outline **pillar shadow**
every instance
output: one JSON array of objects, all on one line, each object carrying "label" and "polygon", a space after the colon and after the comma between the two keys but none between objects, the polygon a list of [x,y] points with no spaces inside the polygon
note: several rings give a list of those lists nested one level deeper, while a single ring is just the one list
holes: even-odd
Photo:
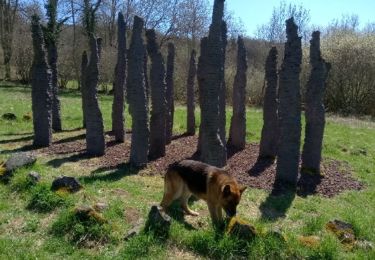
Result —
[{"label": "pillar shadow", "polygon": [[171,139],[172,141],[187,137],[192,136],[193,136],[193,135],[186,133],[182,133],[184,134],[173,135]]},{"label": "pillar shadow", "polygon": [[134,167],[128,162],[129,163],[123,163],[116,166],[108,167],[102,167],[95,170],[88,176],[83,176],[78,179],[84,183],[89,184],[98,181],[112,182],[117,181],[127,176],[135,175],[138,174],[141,169],[142,168],[138,168]]},{"label": "pillar shadow", "polygon": [[294,199],[296,195],[296,190],[295,186],[292,186],[288,184],[278,180],[276,180],[274,184],[273,189],[264,202],[263,201],[259,207],[261,214],[261,218],[268,221],[275,221],[280,218],[284,218]]},{"label": "pillar shadow", "polygon": [[68,157],[60,158],[53,159],[48,162],[47,161],[47,165],[51,166],[55,168],[59,168],[62,165],[66,163],[71,163],[80,161],[80,160],[92,158],[92,156],[90,156],[85,152],[80,152],[82,153],[74,154]]},{"label": "pillar shadow", "polygon": [[235,155],[236,154],[244,150],[245,149],[239,149],[233,146],[229,145],[227,145],[227,159],[229,159]]},{"label": "pillar shadow", "polygon": [[249,175],[252,176],[256,177],[261,175],[264,171],[272,165],[274,164],[274,159],[269,158],[269,159],[266,158],[262,159],[260,157],[248,172]]},{"label": "pillar shadow", "polygon": [[5,150],[0,150],[0,153],[3,154],[10,154],[20,152],[26,152],[36,150],[41,148],[39,147],[37,147],[31,144],[29,145],[25,145],[21,147],[13,149]]},{"label": "pillar shadow", "polygon": [[310,195],[313,195],[317,193],[317,187],[321,182],[324,177],[317,173],[316,174],[306,173],[300,172],[300,177],[297,184],[297,195],[302,197],[306,197]]},{"label": "pillar shadow", "polygon": [[85,138],[86,134],[82,134],[80,135],[74,136],[58,140],[59,141],[54,142],[54,144],[61,144],[65,143],[72,142],[83,139]]},{"label": "pillar shadow", "polygon": [[0,144],[15,143],[19,142],[28,141],[32,140],[34,136],[32,135],[28,136],[27,136],[14,139],[2,140],[0,140]]}]

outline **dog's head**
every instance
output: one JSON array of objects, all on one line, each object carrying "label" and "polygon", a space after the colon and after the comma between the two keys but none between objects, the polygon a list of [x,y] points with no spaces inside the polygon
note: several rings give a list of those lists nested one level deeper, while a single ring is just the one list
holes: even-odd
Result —
[{"label": "dog's head", "polygon": [[238,183],[230,183],[222,186],[221,190],[222,192],[221,196],[222,196],[221,202],[222,206],[228,217],[232,217],[236,215],[237,211],[236,213],[237,205],[239,204],[241,197],[243,193],[246,189],[246,186],[242,186],[237,184]]}]

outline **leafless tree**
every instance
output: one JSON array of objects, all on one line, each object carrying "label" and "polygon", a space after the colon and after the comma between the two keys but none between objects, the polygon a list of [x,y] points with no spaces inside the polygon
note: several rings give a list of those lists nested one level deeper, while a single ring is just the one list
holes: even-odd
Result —
[{"label": "leafless tree", "polygon": [[3,51],[5,71],[5,79],[11,79],[11,68],[10,63],[12,56],[12,47],[14,27],[16,17],[19,4],[19,0],[0,0],[0,37],[2,49]]}]

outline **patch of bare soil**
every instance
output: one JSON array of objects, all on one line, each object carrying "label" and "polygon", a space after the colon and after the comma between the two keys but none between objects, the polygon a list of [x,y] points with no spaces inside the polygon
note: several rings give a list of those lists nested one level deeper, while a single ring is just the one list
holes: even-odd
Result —
[{"label": "patch of bare soil", "polygon": [[[334,160],[324,160],[322,166],[322,173],[323,177],[303,174],[299,178],[297,190],[298,195],[305,196],[312,194],[318,194],[327,197],[332,197],[346,190],[362,190],[363,184],[356,180],[351,175],[351,170],[348,164]],[[229,157],[227,167],[229,173],[236,177],[240,182],[250,187],[271,191],[274,187],[276,168],[276,164],[271,161],[257,161],[259,148],[258,144],[247,144],[244,150],[236,153],[236,152],[228,150]],[[171,144],[167,145],[166,156],[150,162],[146,171],[141,171],[140,174],[156,175],[157,174],[163,175],[170,164],[188,158],[196,158],[195,153],[197,145],[197,136],[175,136]],[[115,143],[112,136],[106,135],[107,145],[106,154],[98,158],[86,160],[81,160],[80,163],[83,167],[91,167],[103,170],[118,169],[129,161],[130,145],[130,134],[128,134],[126,143]],[[39,150],[39,152],[53,155],[57,155],[77,153],[69,157],[87,159],[84,153],[85,149],[85,144],[84,137],[80,138],[71,138],[71,140],[61,140],[56,142],[49,148]]]}]

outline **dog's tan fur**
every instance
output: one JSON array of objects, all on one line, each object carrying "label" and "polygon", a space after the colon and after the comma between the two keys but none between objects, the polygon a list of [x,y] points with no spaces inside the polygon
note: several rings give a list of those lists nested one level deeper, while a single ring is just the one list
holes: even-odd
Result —
[{"label": "dog's tan fur", "polygon": [[183,210],[188,214],[196,216],[199,214],[191,210],[188,206],[188,201],[191,195],[193,195],[199,199],[204,199],[207,203],[211,218],[214,224],[219,223],[222,219],[222,208],[229,217],[236,215],[236,208],[246,187],[238,184],[237,181],[224,170],[220,168],[214,167],[200,162],[189,160],[184,160],[180,162],[170,165],[170,166],[165,176],[164,195],[161,204],[162,208],[165,210],[169,207],[174,200],[179,199]]}]

